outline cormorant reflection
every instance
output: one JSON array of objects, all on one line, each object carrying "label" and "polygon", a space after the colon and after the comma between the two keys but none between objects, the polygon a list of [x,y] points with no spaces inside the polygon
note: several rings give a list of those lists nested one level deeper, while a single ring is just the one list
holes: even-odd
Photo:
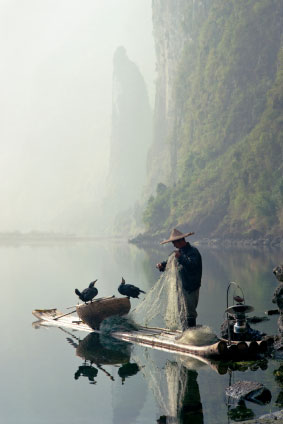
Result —
[{"label": "cormorant reflection", "polygon": [[77,381],[81,376],[87,377],[91,384],[96,384],[95,378],[97,375],[99,370],[102,372],[113,381],[115,380],[113,375],[104,368],[105,365],[120,365],[118,373],[123,385],[126,379],[136,374],[139,370],[139,366],[135,363],[130,363],[131,350],[131,346],[127,343],[104,337],[95,333],[88,334],[82,341],[71,333],[68,333],[73,337],[68,337],[67,340],[72,346],[76,348],[76,355],[84,359],[83,365],[79,366],[77,371],[75,372],[74,377]]},{"label": "cormorant reflection", "polygon": [[118,374],[121,378],[122,382],[122,386],[124,383],[126,378],[130,377],[137,374],[138,373],[140,369],[138,365],[135,363],[130,363],[129,361],[129,363],[122,365],[118,370]]},{"label": "cormorant reflection", "polygon": [[74,376],[75,380],[77,380],[82,376],[87,377],[90,382],[90,384],[96,384],[96,381],[93,379],[97,376],[98,372],[98,369],[91,365],[87,365],[86,363],[78,367],[78,369],[75,373]]}]

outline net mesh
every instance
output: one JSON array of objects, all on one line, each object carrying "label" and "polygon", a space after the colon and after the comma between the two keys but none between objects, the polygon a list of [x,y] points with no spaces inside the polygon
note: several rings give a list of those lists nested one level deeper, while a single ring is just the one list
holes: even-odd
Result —
[{"label": "net mesh", "polygon": [[154,327],[152,326],[164,327],[173,330],[183,330],[186,328],[187,318],[187,308],[182,285],[182,281],[177,262],[174,253],[172,253],[167,262],[166,270],[145,297],[143,301],[139,304],[131,314],[131,316],[137,324]]},{"label": "net mesh", "polygon": [[192,328],[187,330],[182,333],[182,337],[178,338],[179,343],[183,343],[196,346],[203,346],[213,344],[217,342],[219,340],[217,336],[211,329],[209,326],[197,326],[199,327]]}]

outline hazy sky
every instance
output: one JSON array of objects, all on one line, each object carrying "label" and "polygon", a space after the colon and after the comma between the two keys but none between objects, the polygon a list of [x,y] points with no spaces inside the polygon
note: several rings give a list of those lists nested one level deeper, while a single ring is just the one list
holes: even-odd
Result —
[{"label": "hazy sky", "polygon": [[118,46],[122,45],[126,48],[129,59],[136,63],[144,76],[152,104],[154,95],[154,71],[155,65],[151,15],[151,0],[0,0],[0,68],[1,72],[0,87],[0,172],[1,184],[0,231],[20,230],[27,231],[31,229],[80,232],[87,224],[80,226],[80,218],[85,221],[89,210],[93,207],[98,190],[102,191],[109,152],[113,53]]}]

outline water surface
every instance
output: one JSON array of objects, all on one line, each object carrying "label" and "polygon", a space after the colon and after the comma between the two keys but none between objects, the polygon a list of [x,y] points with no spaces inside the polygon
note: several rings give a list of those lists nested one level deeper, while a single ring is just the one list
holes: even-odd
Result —
[{"label": "water surface", "polygon": [[[35,319],[30,312],[36,308],[57,308],[64,311],[77,303],[74,288],[84,289],[96,277],[99,296],[118,295],[117,288],[123,275],[126,281],[137,285],[147,292],[158,279],[160,273],[154,268],[157,262],[166,258],[172,249],[168,246],[140,249],[130,244],[114,241],[92,242],[65,242],[0,245],[2,303],[1,312],[2,332],[1,355],[1,389],[0,412],[1,421],[9,424],[24,423],[35,424],[51,423],[116,423],[182,423],[186,422],[216,424],[232,422],[239,412],[247,418],[280,409],[280,386],[273,374],[280,366],[280,361],[269,360],[261,364],[256,371],[236,371],[220,374],[210,366],[190,357],[184,357],[128,344],[118,345],[104,338],[100,339],[80,332],[67,332],[58,328],[44,328],[36,329],[31,325]],[[266,310],[275,308],[270,299],[277,284],[272,272],[273,267],[282,262],[282,251],[263,249],[216,249],[200,247],[203,258],[204,272],[198,311],[198,323],[209,325],[218,334],[226,304],[226,291],[229,281],[235,281],[243,287],[247,303],[255,306],[255,315],[263,315]],[[228,406],[224,389],[231,383],[242,379],[263,382],[272,393],[272,401],[266,406],[248,402],[240,407],[235,404]],[[270,333],[276,332],[276,316],[254,328]],[[132,300],[132,308],[140,301]]]}]

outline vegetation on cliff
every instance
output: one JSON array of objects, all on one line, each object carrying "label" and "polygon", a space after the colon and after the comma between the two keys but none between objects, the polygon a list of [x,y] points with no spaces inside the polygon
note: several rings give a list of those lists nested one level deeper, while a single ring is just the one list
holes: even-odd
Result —
[{"label": "vegetation on cliff", "polygon": [[[155,195],[150,198],[144,213],[144,221],[148,229],[159,232],[171,226],[186,224],[200,235],[235,237],[260,237],[279,233],[283,223],[283,183],[282,179],[283,139],[283,9],[281,0],[213,0],[206,12],[194,26],[193,37],[186,43],[175,83],[176,109],[176,126],[174,130],[174,140],[176,151],[177,182],[168,187],[163,184],[159,184]],[[187,23],[192,21],[192,4],[188,3],[187,14],[184,18],[182,31],[186,30]],[[192,32],[192,23],[187,30]]]}]

